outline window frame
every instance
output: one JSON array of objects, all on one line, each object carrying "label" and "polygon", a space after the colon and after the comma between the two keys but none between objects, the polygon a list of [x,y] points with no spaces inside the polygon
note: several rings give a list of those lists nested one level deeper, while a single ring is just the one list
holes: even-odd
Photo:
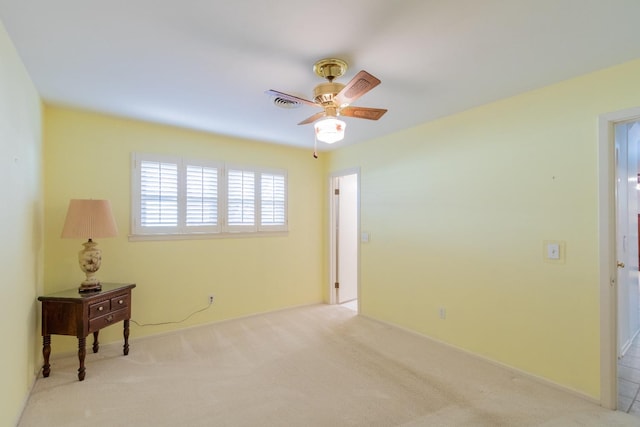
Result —
[{"label": "window frame", "polygon": [[[282,169],[265,168],[236,164],[226,164],[222,162],[168,155],[133,152],[131,158],[131,203],[129,240],[166,240],[241,237],[246,237],[263,235],[268,236],[288,233],[288,172]],[[176,164],[178,169],[178,226],[166,226],[146,227],[140,224],[141,216],[141,171],[139,166],[145,161]],[[186,172],[188,166],[216,168],[217,172],[217,224],[213,226],[186,226]],[[240,170],[252,173],[254,177],[253,224],[249,225],[229,225],[229,194],[229,171]],[[283,198],[277,201],[283,204],[282,223],[276,224],[262,224],[262,175],[273,175],[281,177],[284,182]]]}]

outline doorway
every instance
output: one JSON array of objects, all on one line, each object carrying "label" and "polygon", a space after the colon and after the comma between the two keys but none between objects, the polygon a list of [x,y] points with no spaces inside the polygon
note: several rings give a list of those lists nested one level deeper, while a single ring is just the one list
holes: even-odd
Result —
[{"label": "doorway", "polygon": [[330,304],[346,304],[357,312],[359,308],[359,238],[359,170],[350,170],[331,175],[330,193]]},{"label": "doorway", "polygon": [[640,121],[617,123],[614,129],[615,138],[616,186],[615,190],[616,198],[616,241],[617,291],[617,358],[623,357],[629,348],[640,329],[639,310],[638,274],[640,266],[639,258],[638,217],[640,213],[638,192],[639,184],[639,175],[638,144],[640,140]]},{"label": "doorway", "polygon": [[601,405],[605,408],[627,410],[618,394],[625,384],[619,373],[626,369],[618,366],[620,358],[629,348],[640,326],[637,321],[639,284],[638,283],[638,216],[639,212],[638,179],[639,161],[638,148],[640,132],[640,108],[636,108],[602,115],[599,119],[599,215],[601,342]]},{"label": "doorway", "polygon": [[618,384],[617,409],[624,412],[640,411],[640,401],[638,397],[640,390],[640,365],[638,341],[637,335],[640,330],[640,311],[639,252],[638,219],[640,214],[639,201],[639,162],[640,124],[639,120],[614,124],[614,135],[616,178],[615,186],[616,224],[616,261],[617,273],[616,277],[617,291],[617,380]]}]

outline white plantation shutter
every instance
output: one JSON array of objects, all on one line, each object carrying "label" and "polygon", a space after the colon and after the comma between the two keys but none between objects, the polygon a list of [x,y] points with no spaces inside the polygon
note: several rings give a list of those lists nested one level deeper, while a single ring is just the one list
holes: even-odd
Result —
[{"label": "white plantation shutter", "polygon": [[257,229],[256,224],[256,203],[255,172],[250,170],[229,169],[227,173],[227,225],[228,231],[254,231]]},{"label": "white plantation shutter", "polygon": [[132,153],[131,224],[131,240],[181,239],[190,237],[203,238],[243,233],[288,231],[287,209],[287,172],[283,170],[272,170],[241,166],[231,166],[204,160],[149,154]]},{"label": "white plantation shutter", "polygon": [[263,172],[261,175],[260,195],[261,217],[260,230],[265,230],[284,229],[287,220],[286,215],[286,176],[282,173],[271,173]]},{"label": "white plantation shutter", "polygon": [[178,165],[174,163],[147,161],[141,161],[140,166],[140,216],[139,221],[141,227],[176,227],[178,224]]},{"label": "white plantation shutter", "polygon": [[210,231],[218,231],[219,225],[218,168],[195,165],[186,165],[186,227],[197,227],[199,232]]}]

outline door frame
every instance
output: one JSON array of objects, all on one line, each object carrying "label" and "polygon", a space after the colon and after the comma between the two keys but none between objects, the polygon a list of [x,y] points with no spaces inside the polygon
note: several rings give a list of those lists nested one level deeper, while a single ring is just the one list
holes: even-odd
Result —
[{"label": "door frame", "polygon": [[356,197],[357,225],[356,235],[358,236],[357,243],[356,265],[357,279],[357,289],[358,313],[360,305],[360,215],[360,205],[361,181],[360,167],[355,167],[334,172],[330,174],[329,181],[329,254],[329,275],[328,273],[329,281],[328,285],[329,289],[329,304],[337,304],[337,300],[334,286],[337,279],[336,274],[336,237],[335,233],[337,208],[334,195],[336,178],[348,175],[356,175],[357,195]]},{"label": "door frame", "polygon": [[615,188],[616,171],[615,160],[615,125],[622,122],[640,120],[640,107],[637,107],[599,115],[598,123],[598,218],[600,290],[600,405],[609,409],[617,409],[617,326],[618,306],[617,302],[618,294],[616,258],[616,211]]}]

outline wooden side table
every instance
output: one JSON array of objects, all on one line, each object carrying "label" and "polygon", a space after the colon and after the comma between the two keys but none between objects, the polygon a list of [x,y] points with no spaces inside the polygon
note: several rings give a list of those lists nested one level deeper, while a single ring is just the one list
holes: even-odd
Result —
[{"label": "wooden side table", "polygon": [[128,339],[129,335],[129,322],[131,315],[131,290],[137,285],[118,283],[102,283],[102,291],[79,293],[77,287],[72,289],[48,295],[37,297],[42,303],[42,327],[44,364],[43,365],[43,376],[48,377],[50,373],[49,359],[51,351],[51,334],[76,336],[78,340],[78,356],[79,362],[78,377],[79,381],[83,381],[85,377],[86,338],[89,333],[93,333],[94,339],[92,349],[95,354],[99,349],[98,336],[99,330],[123,320],[123,329],[124,341],[123,352],[126,356],[129,351]]}]

